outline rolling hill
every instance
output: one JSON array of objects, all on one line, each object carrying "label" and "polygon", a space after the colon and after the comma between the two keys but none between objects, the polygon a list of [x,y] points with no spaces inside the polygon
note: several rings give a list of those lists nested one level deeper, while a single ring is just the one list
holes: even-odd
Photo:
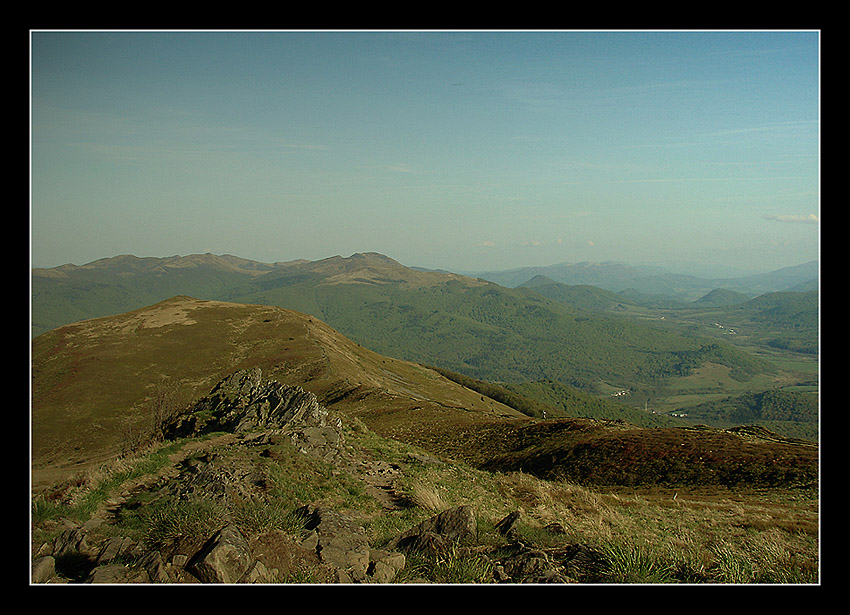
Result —
[{"label": "rolling hill", "polygon": [[[80,271],[65,267],[61,273],[33,271],[33,323],[48,323],[51,314],[79,315],[96,303],[100,312],[117,305],[117,296],[126,304],[160,301],[181,287],[180,295],[202,290],[199,298],[244,303],[275,305],[313,315],[355,341],[381,354],[439,366],[487,381],[518,381],[552,379],[601,394],[628,387],[654,387],[666,379],[684,376],[707,359],[730,367],[734,378],[742,381],[775,370],[771,365],[716,340],[704,339],[644,323],[610,318],[569,306],[527,288],[510,289],[485,280],[438,272],[414,270],[380,254],[356,254],[350,257],[265,265],[230,259],[225,269],[212,254],[194,257],[182,267],[180,259],[138,263],[123,256],[118,262],[94,263]],[[116,266],[126,260],[146,267],[128,271]]]},{"label": "rolling hill", "polygon": [[[215,383],[236,369],[259,367],[268,377],[312,392],[329,408],[344,408],[384,434],[396,434],[395,415],[401,411],[415,411],[416,421],[437,429],[446,414],[459,408],[460,422],[508,418],[527,418],[520,412],[482,396],[416,364],[380,356],[347,339],[322,322],[307,315],[281,308],[202,300],[181,296],[124,314],[87,320],[55,329],[32,340],[32,454],[34,483],[40,483],[70,473],[119,454],[133,432],[149,428],[156,397],[166,385],[173,393],[176,405],[183,406],[207,393]],[[410,419],[405,418],[400,429],[410,429]]]},{"label": "rolling hill", "polygon": [[205,254],[159,258],[124,255],[99,260],[80,266],[69,264],[53,268],[36,268],[31,271],[32,322],[31,327],[33,337],[61,325],[89,318],[118,314],[141,307],[178,295],[188,295],[200,298],[215,298],[234,285],[272,270],[277,266],[226,255]]},{"label": "rolling hill", "polygon": [[698,330],[703,334],[715,334],[721,329],[727,341],[733,344],[746,339],[745,345],[757,344],[815,356],[819,346],[819,293],[818,289],[770,292],[751,298],[743,293],[719,287],[692,301],[684,301],[663,297],[642,295],[632,290],[616,293],[593,286],[562,284],[540,274],[520,286],[576,308],[602,314],[631,317],[643,320],[649,318],[664,319],[684,332]]},{"label": "rolling hill", "polygon": [[[621,420],[589,417],[586,408],[569,417],[570,407],[580,408],[586,398],[562,405],[544,429],[532,418],[478,387],[471,388],[422,365],[385,357],[362,347],[312,316],[277,307],[202,300],[179,296],[136,311],[69,324],[36,338],[33,343],[32,375],[32,462],[34,487],[45,485],[120,454],[134,434],[150,428],[157,419],[159,392],[168,389],[177,412],[208,393],[216,383],[235,371],[259,368],[267,378],[316,394],[318,402],[349,420],[359,421],[377,434],[482,467],[534,467],[540,475],[596,476],[600,480],[651,482],[653,475],[698,482],[696,474],[653,462],[648,467],[638,458],[629,457],[630,473],[615,475],[595,469],[572,467],[574,453],[587,445],[587,438],[610,449],[606,464],[618,465],[618,455],[629,455],[628,448],[620,450],[617,444],[623,437],[639,437],[648,460],[654,458],[652,439],[666,433],[689,442],[688,455],[702,447],[705,438],[718,451],[715,481],[737,465],[736,436],[723,431],[671,426],[640,427]],[[812,445],[798,449],[808,455]]]}]

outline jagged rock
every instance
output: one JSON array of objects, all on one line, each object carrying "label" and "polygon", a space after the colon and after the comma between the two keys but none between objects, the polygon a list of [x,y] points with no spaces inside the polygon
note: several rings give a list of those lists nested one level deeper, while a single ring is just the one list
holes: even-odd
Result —
[{"label": "jagged rock", "polygon": [[87,552],[89,548],[87,544],[85,531],[81,528],[65,529],[60,535],[56,537],[53,544],[52,555],[57,558],[75,552]]},{"label": "jagged rock", "polygon": [[187,569],[203,583],[238,583],[251,569],[255,562],[246,540],[235,526],[230,525],[223,528],[214,534],[200,550],[195,554],[187,565]]},{"label": "jagged rock", "polygon": [[316,553],[319,561],[335,571],[336,581],[340,583],[391,583],[406,564],[406,558],[402,553],[384,550],[371,549],[363,527],[339,512],[328,508],[307,505],[298,509],[297,513],[303,518],[306,534],[302,540],[300,546]]},{"label": "jagged rock", "polygon": [[118,557],[129,554],[133,546],[133,541],[126,537],[113,537],[108,540],[101,548],[96,558],[96,565],[102,565],[110,563]]},{"label": "jagged rock", "polygon": [[136,582],[148,582],[148,578],[139,579],[139,573],[124,565],[118,564],[107,564],[93,569],[84,582],[90,584],[122,584]]},{"label": "jagged rock", "polygon": [[261,561],[255,561],[249,570],[244,576],[240,582],[247,584],[258,584],[275,583],[277,579],[276,575],[265,566]]},{"label": "jagged rock", "polygon": [[139,565],[146,572],[152,583],[167,583],[171,580],[166,570],[166,566],[159,551],[151,551],[140,560]]},{"label": "jagged rock", "polygon": [[443,551],[452,544],[475,538],[477,526],[473,510],[469,505],[463,505],[456,508],[445,511],[430,518],[416,526],[402,533],[390,542],[389,549],[420,549],[435,552]]},{"label": "jagged rock", "polygon": [[495,529],[505,536],[514,536],[518,532],[516,527],[521,515],[520,511],[517,510],[510,513],[496,524]]},{"label": "jagged rock", "polygon": [[331,418],[327,409],[319,404],[315,395],[299,387],[282,384],[274,380],[263,382],[260,367],[248,370],[238,370],[224,379],[206,396],[200,400],[186,413],[176,418],[165,430],[169,437],[194,435],[214,431],[225,431],[242,434],[260,431],[265,432],[275,431],[287,433],[295,446],[303,452],[318,456],[327,461],[333,460],[340,454],[343,447],[342,425],[338,418]]}]

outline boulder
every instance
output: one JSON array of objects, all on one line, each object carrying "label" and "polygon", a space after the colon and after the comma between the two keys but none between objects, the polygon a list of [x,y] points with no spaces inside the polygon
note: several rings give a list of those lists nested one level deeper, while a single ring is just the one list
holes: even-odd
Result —
[{"label": "boulder", "polygon": [[55,559],[51,556],[41,556],[32,563],[31,578],[31,582],[35,584],[48,582],[56,574],[55,565]]},{"label": "boulder", "polygon": [[267,567],[260,561],[255,561],[249,570],[244,576],[240,582],[247,584],[264,584],[277,582],[277,578],[274,572],[267,569]]},{"label": "boulder", "polygon": [[[94,568],[85,580],[85,583],[92,584],[122,584],[132,582],[131,577],[138,574],[126,566],[119,564],[108,564]],[[145,582],[149,579],[145,579],[141,582]]]},{"label": "boulder", "polygon": [[86,532],[81,528],[70,528],[65,530],[58,536],[54,540],[53,544],[52,555],[57,558],[76,552],[87,552],[89,549],[86,539]]},{"label": "boulder", "polygon": [[248,544],[236,526],[229,525],[216,532],[192,558],[187,565],[187,569],[203,583],[224,583],[228,584],[237,583],[251,570],[255,562]]},{"label": "boulder", "polygon": [[395,578],[397,574],[405,568],[406,560],[404,554],[396,552],[392,552],[381,550],[371,550],[369,558],[369,566],[367,570],[367,574],[371,582],[376,583],[391,583]]},{"label": "boulder", "polygon": [[477,531],[477,525],[473,510],[468,504],[439,513],[416,526],[402,533],[390,542],[389,549],[416,549],[437,552],[442,551],[454,544],[473,539]]},{"label": "boulder", "polygon": [[140,568],[144,569],[152,583],[169,583],[171,580],[167,572],[165,563],[160,552],[155,550],[149,552],[143,556],[139,563]]},{"label": "boulder", "polygon": [[119,536],[108,539],[101,548],[95,560],[97,565],[102,565],[110,563],[118,557],[129,554],[132,550],[133,544],[132,540],[126,537]]}]

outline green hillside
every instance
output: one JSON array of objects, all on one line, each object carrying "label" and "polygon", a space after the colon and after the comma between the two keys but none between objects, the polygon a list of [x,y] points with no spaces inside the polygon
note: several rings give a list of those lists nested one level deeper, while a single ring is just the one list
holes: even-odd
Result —
[{"label": "green hillside", "polygon": [[644,427],[654,427],[683,426],[685,422],[669,416],[637,410],[621,403],[591,395],[554,381],[545,381],[518,383],[491,383],[479,380],[440,368],[429,367],[447,378],[472,390],[521,412],[529,417],[549,419],[565,417],[625,421],[633,425]]},{"label": "green hillside", "polygon": [[274,266],[235,257],[207,254],[183,257],[145,258],[125,255],[93,262],[82,266],[67,265],[50,269],[32,269],[31,276],[32,316],[31,331],[33,337],[62,325],[85,319],[118,314],[152,304],[179,295],[187,295],[202,299],[215,299],[234,286],[272,269]]},{"label": "green hillside", "polygon": [[545,296],[562,302],[580,309],[596,311],[605,311],[615,309],[624,309],[624,305],[632,305],[636,303],[628,298],[607,290],[595,286],[585,285],[568,285],[556,282],[544,276],[536,276],[532,279],[520,286],[524,288],[529,288]]},{"label": "green hillside", "polygon": [[281,306],[313,314],[357,342],[382,354],[442,367],[483,380],[509,382],[552,379],[592,392],[637,384],[652,385],[668,377],[684,376],[708,359],[729,366],[737,379],[746,380],[758,373],[772,370],[772,366],[731,347],[708,339],[686,336],[642,323],[584,312],[525,288],[510,289],[471,278],[453,277],[426,284],[401,277],[363,280],[355,276],[333,283],[313,272],[293,271],[259,278],[232,294],[228,300]]},{"label": "green hillside", "polygon": [[317,317],[365,347],[385,355],[438,366],[482,380],[504,382],[553,381],[602,395],[623,388],[657,390],[669,380],[684,378],[707,361],[728,367],[730,377],[737,383],[748,382],[757,375],[775,373],[773,365],[702,330],[663,321],[647,308],[633,305],[620,296],[588,286],[572,287],[573,299],[585,308],[604,305],[624,306],[624,314],[583,309],[540,294],[539,288],[508,288],[483,280],[447,273],[411,269],[381,254],[357,254],[347,257],[269,264],[212,255],[150,259],[118,257],[77,267],[71,265],[49,270],[33,270],[33,332],[82,319],[135,309],[182,293],[204,299],[283,307]]},{"label": "green hillside", "polygon": [[819,291],[809,291],[807,292],[791,292],[771,293],[757,297],[740,307],[740,316],[746,323],[759,328],[768,345],[808,354],[817,354],[819,346]]},{"label": "green hillside", "polygon": [[740,304],[748,301],[750,297],[742,293],[736,291],[719,288],[713,290],[702,297],[693,302],[694,305],[711,306],[727,306]]},{"label": "green hillside", "polygon": [[819,396],[817,392],[807,391],[769,390],[761,392],[729,397],[719,400],[706,402],[683,409],[689,421],[699,421],[713,426],[724,427],[735,425],[760,425],[785,436],[817,441],[819,432]]},{"label": "green hillside", "polygon": [[816,358],[819,348],[819,291],[803,292],[780,292],[764,294],[744,302],[731,305],[708,304],[695,302],[681,309],[664,311],[665,318],[672,325],[681,325],[722,338],[729,343],[745,346],[753,345],[790,351]]}]

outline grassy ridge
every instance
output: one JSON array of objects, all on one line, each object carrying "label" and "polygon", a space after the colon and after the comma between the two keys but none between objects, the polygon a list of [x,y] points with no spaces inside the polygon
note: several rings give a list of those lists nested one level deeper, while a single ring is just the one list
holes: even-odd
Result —
[{"label": "grassy ridge", "polygon": [[522,430],[495,429],[489,434],[481,433],[478,438],[482,443],[489,438],[502,444],[487,453],[478,467],[492,471],[524,471],[544,479],[563,480],[580,484],[636,486],[643,485],[783,488],[794,486],[804,487],[816,484],[818,479],[817,446],[786,442],[772,434],[718,430],[711,428],[633,428],[611,429],[602,424],[571,419],[542,422]]}]

